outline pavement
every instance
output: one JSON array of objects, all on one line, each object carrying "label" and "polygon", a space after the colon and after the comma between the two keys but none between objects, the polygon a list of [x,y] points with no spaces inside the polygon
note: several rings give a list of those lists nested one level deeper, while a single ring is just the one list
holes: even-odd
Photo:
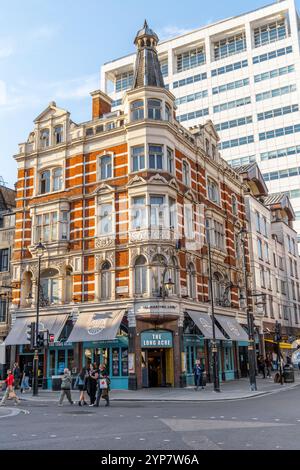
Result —
[{"label": "pavement", "polygon": [[[213,384],[209,384],[203,389],[200,388],[196,391],[193,387],[179,388],[154,388],[135,390],[110,390],[110,401],[131,402],[209,402],[229,400],[236,400],[249,399],[281,392],[293,389],[300,385],[300,375],[297,370],[295,373],[295,382],[281,385],[274,382],[273,378],[265,378],[257,377],[257,391],[251,391],[248,378],[225,382],[221,382],[220,386],[221,392],[215,392],[213,388]],[[28,401],[55,402],[59,399],[60,392],[48,390],[39,390],[39,396],[33,397],[30,391],[20,395],[21,400]],[[78,400],[79,394],[78,390],[73,390],[72,393],[73,400]]]}]

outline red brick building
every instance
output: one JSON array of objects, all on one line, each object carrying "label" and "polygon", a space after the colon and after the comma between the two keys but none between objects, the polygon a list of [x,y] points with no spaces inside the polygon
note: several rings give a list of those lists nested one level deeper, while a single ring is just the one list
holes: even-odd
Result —
[{"label": "red brick building", "polygon": [[211,369],[211,326],[207,252],[204,227],[209,229],[213,262],[213,279],[220,373],[223,380],[239,377],[245,368],[246,318],[239,301],[244,276],[238,234],[245,222],[245,211],[241,178],[220,156],[217,149],[218,136],[211,121],[188,131],[177,122],[174,95],[165,88],[156,52],[158,38],[146,23],[136,36],[137,56],[133,87],[124,95],[122,111],[111,113],[111,99],[99,90],[92,93],[92,120],[78,125],[72,121],[69,113],[52,103],[36,118],[34,129],[15,157],[18,164],[16,234],[13,261],[13,281],[17,287],[13,293],[13,325],[7,343],[11,348],[11,359],[17,356],[21,364],[31,363],[33,357],[25,338],[26,325],[34,320],[37,279],[37,262],[36,245],[41,240],[46,247],[41,268],[41,325],[55,335],[55,342],[39,356],[41,374],[50,386],[52,376],[60,373],[64,366],[76,369],[90,362],[107,362],[113,387],[176,386],[191,383],[193,365],[197,357],[202,360],[209,377]]}]

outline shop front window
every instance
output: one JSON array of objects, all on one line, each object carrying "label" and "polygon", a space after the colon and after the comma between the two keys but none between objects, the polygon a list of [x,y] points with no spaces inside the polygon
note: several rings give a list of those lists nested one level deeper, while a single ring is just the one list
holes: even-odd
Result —
[{"label": "shop front window", "polygon": [[225,362],[225,371],[233,370],[233,359],[232,348],[230,347],[225,347],[225,358],[224,356]]},{"label": "shop front window", "polygon": [[128,349],[126,348],[122,348],[121,351],[121,375],[124,376],[128,376]]},{"label": "shop front window", "polygon": [[58,356],[57,367],[57,371],[58,375],[62,375],[66,366],[65,359],[65,351],[64,349],[62,350],[58,350]]},{"label": "shop front window", "polygon": [[67,365],[68,369],[72,372],[72,370],[75,366],[74,361],[74,353],[73,349],[68,349],[67,352]]},{"label": "shop front window", "polygon": [[113,348],[112,351],[112,375],[115,376],[119,376],[120,371],[119,356],[119,348]]}]

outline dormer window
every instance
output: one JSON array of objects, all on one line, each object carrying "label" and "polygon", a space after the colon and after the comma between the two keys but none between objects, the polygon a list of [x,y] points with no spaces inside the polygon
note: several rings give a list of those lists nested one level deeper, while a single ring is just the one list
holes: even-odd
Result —
[{"label": "dormer window", "polygon": [[144,101],[142,100],[138,100],[131,103],[131,119],[132,121],[143,120],[144,118]]},{"label": "dormer window", "polygon": [[50,136],[49,129],[43,129],[40,134],[41,144],[42,148],[45,148],[49,146],[50,143],[49,134]]},{"label": "dormer window", "polygon": [[219,186],[218,185],[215,181],[209,179],[207,183],[207,187],[208,199],[213,202],[217,204],[221,203],[220,202]]},{"label": "dormer window", "polygon": [[190,184],[190,171],[189,164],[185,161],[183,161],[182,165],[183,183],[184,185],[189,186]]},{"label": "dormer window", "polygon": [[41,173],[40,182],[40,193],[42,194],[49,193],[50,191],[50,170],[47,170]]},{"label": "dormer window", "polygon": [[54,130],[55,142],[55,144],[59,144],[63,142],[63,126],[61,125],[57,126],[56,126]]},{"label": "dormer window", "polygon": [[100,179],[102,180],[107,179],[112,177],[112,157],[109,155],[105,155],[100,158]]},{"label": "dormer window", "polygon": [[157,120],[161,120],[161,101],[156,99],[148,99],[148,118],[150,119]]}]

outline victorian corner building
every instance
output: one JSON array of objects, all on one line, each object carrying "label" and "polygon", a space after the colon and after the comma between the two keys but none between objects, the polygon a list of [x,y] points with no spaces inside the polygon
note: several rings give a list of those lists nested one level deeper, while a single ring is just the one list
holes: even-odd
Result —
[{"label": "victorian corner building", "polygon": [[[248,339],[246,309],[244,304],[245,276],[249,278],[251,289],[262,291],[250,274],[253,239],[245,240],[245,260],[241,251],[241,229],[251,225],[251,203],[262,205],[268,215],[277,203],[282,220],[276,222],[276,227],[286,224],[290,236],[295,239],[296,235],[292,228],[293,211],[288,207],[288,200],[263,202],[268,193],[256,163],[234,170],[221,157],[218,151],[218,135],[211,120],[188,130],[176,120],[175,96],[165,88],[156,48],[159,39],[146,23],[134,39],[137,51],[132,88],[125,92],[120,110],[111,113],[112,99],[100,90],[92,92],[92,120],[78,125],[72,121],[69,113],[52,103],[34,120],[34,129],[15,157],[18,165],[15,240],[12,268],[13,293],[11,330],[5,341],[9,361],[18,360],[21,365],[33,363],[33,353],[26,341],[26,326],[35,319],[38,265],[36,247],[40,240],[46,247],[41,263],[41,285],[40,329],[47,329],[55,337],[49,348],[40,352],[39,363],[41,383],[50,388],[52,378],[68,367],[74,372],[91,362],[106,363],[114,388],[131,389],[158,386],[177,387],[192,383],[192,371],[195,360],[200,359],[205,367],[208,379],[212,380],[211,342],[212,338],[211,296],[209,289],[208,245],[205,233],[209,233],[212,260],[213,296],[215,303],[216,332],[221,380],[230,380],[247,374],[247,353]],[[264,352],[264,313],[250,303],[255,315],[256,349]],[[269,318],[269,331],[275,320],[275,315]],[[298,269],[298,256],[290,254]],[[268,235],[272,239],[270,215]],[[268,239],[259,233],[263,243]]]}]

